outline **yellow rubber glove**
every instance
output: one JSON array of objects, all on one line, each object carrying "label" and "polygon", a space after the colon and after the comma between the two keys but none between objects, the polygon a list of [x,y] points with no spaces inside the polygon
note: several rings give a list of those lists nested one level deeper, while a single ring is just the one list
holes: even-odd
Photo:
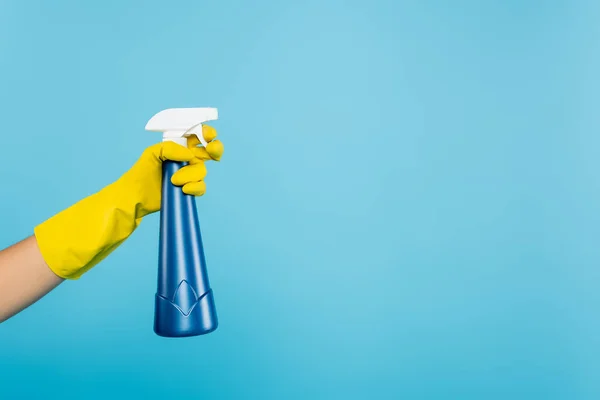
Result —
[{"label": "yellow rubber glove", "polygon": [[130,236],[140,223],[143,217],[160,209],[162,180],[162,164],[165,160],[190,162],[172,176],[171,183],[182,187],[183,192],[190,195],[199,196],[204,195],[206,168],[204,160],[220,160],[223,152],[223,144],[215,139],[217,135],[213,127],[203,126],[202,134],[208,147],[198,147],[199,141],[194,135],[188,139],[188,148],[172,142],[161,142],[146,149],[132,168],[116,181],[91,196],[87,197],[35,227],[34,231],[42,256],[52,271],[57,275],[66,279],[76,279],[100,262]]}]

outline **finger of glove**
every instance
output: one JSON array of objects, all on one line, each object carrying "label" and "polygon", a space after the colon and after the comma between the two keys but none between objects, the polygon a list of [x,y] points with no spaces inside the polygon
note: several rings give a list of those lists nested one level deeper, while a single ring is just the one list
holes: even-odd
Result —
[{"label": "finger of glove", "polygon": [[212,160],[211,156],[209,154],[206,149],[207,148],[201,147],[197,147],[192,149],[191,149],[196,159],[207,161],[208,160]]},{"label": "finger of glove", "polygon": [[206,187],[205,182],[201,181],[197,182],[191,182],[186,184],[182,187],[182,191],[186,194],[196,196],[201,196],[205,193],[206,189]]},{"label": "finger of glove", "polygon": [[212,127],[208,125],[202,125],[202,134],[206,142],[209,143],[214,140],[217,136],[217,131]]},{"label": "finger of glove", "polygon": [[166,141],[168,142],[163,142],[158,145],[155,153],[156,157],[162,161],[176,161],[181,162],[193,160],[194,156],[193,152],[189,149],[183,146],[171,141]]},{"label": "finger of glove", "polygon": [[202,147],[199,147],[191,149],[197,159],[204,160],[209,160],[220,161],[221,158],[224,151],[224,147],[221,141],[215,139],[215,141],[208,143],[206,148]]},{"label": "finger of glove", "polygon": [[224,151],[224,147],[221,141],[217,140],[215,140],[209,143],[208,143],[206,147],[206,151],[210,157],[212,159],[216,161],[220,160]]},{"label": "finger of glove", "polygon": [[212,160],[207,154],[206,156],[206,158],[200,158],[196,157],[189,161],[189,164],[192,165],[202,163],[206,162],[204,161]]},{"label": "finger of glove", "polygon": [[191,164],[183,167],[173,174],[171,178],[171,183],[177,186],[182,186],[188,183],[202,181],[205,177],[207,173],[206,166],[202,163],[195,164]]},{"label": "finger of glove", "polygon": [[[207,125],[202,125],[202,135],[206,143],[210,142],[216,138],[217,134],[216,130],[212,127]],[[194,148],[201,144],[201,142],[196,135],[191,135],[188,139],[187,144],[189,148]]]}]

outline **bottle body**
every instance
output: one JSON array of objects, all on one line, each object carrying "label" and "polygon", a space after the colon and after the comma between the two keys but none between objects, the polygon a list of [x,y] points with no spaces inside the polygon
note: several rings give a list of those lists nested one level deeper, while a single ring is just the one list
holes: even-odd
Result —
[{"label": "bottle body", "polygon": [[214,331],[218,327],[218,322],[213,295],[209,282],[195,200],[193,196],[184,194],[180,187],[171,184],[171,176],[186,163],[166,161],[163,166],[161,207],[160,214],[160,231],[158,281],[155,302],[155,313],[154,330],[158,335],[166,337],[181,337],[201,335]]}]

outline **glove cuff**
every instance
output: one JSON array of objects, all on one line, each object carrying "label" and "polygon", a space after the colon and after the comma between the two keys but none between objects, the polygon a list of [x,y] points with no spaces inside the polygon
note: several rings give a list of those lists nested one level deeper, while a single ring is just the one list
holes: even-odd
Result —
[{"label": "glove cuff", "polygon": [[128,196],[123,196],[122,190],[115,190],[116,182],[97,193],[85,198],[77,203],[55,215],[34,228],[34,233],[43,258],[52,271],[58,276],[65,279],[78,279],[85,273],[105,258],[133,233],[141,221],[139,214],[139,205],[127,201]]}]

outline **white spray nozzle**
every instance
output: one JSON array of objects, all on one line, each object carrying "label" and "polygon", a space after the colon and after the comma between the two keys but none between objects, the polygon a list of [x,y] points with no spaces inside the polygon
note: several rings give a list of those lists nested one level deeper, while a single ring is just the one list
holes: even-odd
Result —
[{"label": "white spray nozzle", "polygon": [[145,128],[147,131],[163,132],[163,141],[172,141],[185,146],[187,145],[187,138],[192,135],[196,135],[201,143],[205,146],[207,144],[202,134],[202,123],[209,121],[218,119],[218,112],[216,108],[172,108],[161,111],[152,117],[148,122]]}]

